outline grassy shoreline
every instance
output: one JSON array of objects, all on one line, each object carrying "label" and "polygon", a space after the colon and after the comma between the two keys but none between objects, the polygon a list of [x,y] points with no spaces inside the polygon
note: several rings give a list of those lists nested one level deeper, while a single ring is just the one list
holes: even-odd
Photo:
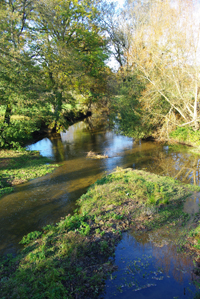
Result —
[{"label": "grassy shoreline", "polygon": [[35,151],[19,150],[21,151],[13,150],[1,150],[0,153],[0,197],[5,194],[9,194],[14,190],[14,186],[28,181],[35,178],[40,177],[52,172],[58,165],[54,164],[50,164],[51,160],[45,157],[40,156],[39,152]]},{"label": "grassy shoreline", "polygon": [[[132,228],[138,231],[152,230],[160,227],[183,228],[189,219],[189,215],[183,212],[183,201],[195,191],[200,191],[199,187],[182,184],[170,178],[160,176],[141,171],[126,169],[117,169],[116,171],[98,181],[79,199],[77,212],[74,216],[68,215],[55,225],[48,225],[39,232],[33,232],[24,237],[21,242],[25,247],[14,259],[10,257],[1,261],[0,276],[0,291],[3,298],[97,298],[104,288],[104,280],[108,274],[113,272],[115,268],[109,258],[115,254],[115,246],[120,241],[122,232]],[[180,243],[180,247],[186,248],[185,244]],[[190,240],[193,234],[190,233]]]}]

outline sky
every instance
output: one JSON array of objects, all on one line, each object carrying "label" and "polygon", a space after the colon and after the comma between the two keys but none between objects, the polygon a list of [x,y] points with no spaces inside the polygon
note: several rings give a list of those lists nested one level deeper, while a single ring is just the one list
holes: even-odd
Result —
[{"label": "sky", "polygon": [[118,6],[123,6],[124,2],[124,0],[115,0],[115,2],[116,2],[120,5]]},{"label": "sky", "polygon": [[[113,71],[117,71],[119,67],[119,63],[113,58],[115,57],[110,57],[106,64],[110,67],[111,67]],[[126,0],[112,0],[110,1],[118,3],[119,7],[123,7],[123,5],[125,1]]]}]

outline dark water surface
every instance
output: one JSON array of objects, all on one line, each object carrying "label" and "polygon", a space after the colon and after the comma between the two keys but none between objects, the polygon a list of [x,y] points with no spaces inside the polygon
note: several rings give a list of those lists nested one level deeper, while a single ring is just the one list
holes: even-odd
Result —
[{"label": "dark water surface", "polygon": [[[91,185],[106,172],[110,172],[118,166],[142,169],[163,175],[167,175],[191,184],[199,184],[199,156],[177,149],[172,149],[168,146],[152,142],[135,141],[131,138],[102,130],[97,132],[91,132],[88,128],[87,120],[72,126],[60,136],[45,138],[27,147],[30,150],[39,150],[41,155],[51,158],[53,162],[61,163],[59,167],[53,173],[18,186],[15,192],[0,199],[0,254],[15,253],[20,247],[19,242],[25,234],[35,230],[39,230],[47,224],[57,222],[62,217],[74,211],[76,201],[87,189]],[[189,293],[185,291],[191,278],[192,263],[189,258],[184,259],[180,257],[180,264],[184,264],[184,270],[181,275],[181,279],[177,279],[178,274],[174,276],[171,274],[175,269],[177,261],[172,254],[166,255],[172,250],[170,242],[161,247],[152,242],[149,237],[145,237],[145,244],[130,234],[126,234],[117,248],[116,255],[116,263],[119,263],[119,281],[113,279],[107,281],[105,298],[112,298],[120,295],[120,298],[177,298],[190,298]],[[139,258],[143,256],[150,262],[152,271],[156,272],[155,277],[164,276],[163,280],[148,278],[143,278],[143,272],[141,276],[144,289],[140,289],[141,282],[135,285],[135,280],[130,281],[130,287],[120,281],[126,271],[129,261]],[[199,194],[194,195],[185,205],[185,211],[195,214],[199,209]],[[169,265],[168,272],[157,272],[156,260],[164,260],[167,255]],[[90,151],[108,155],[108,159],[89,159],[86,154]],[[172,292],[167,295],[168,285],[181,290],[178,294]],[[116,295],[112,294],[116,292],[116,283],[123,291],[118,290]],[[119,262],[121,252],[125,263]],[[133,275],[129,273],[131,280]]]},{"label": "dark water surface", "polygon": [[[141,299],[146,298],[150,299],[189,298],[193,298],[197,290],[192,282],[194,278],[192,261],[185,255],[177,254],[177,247],[171,242],[170,238],[157,233],[143,234],[142,236],[129,233],[124,233],[122,241],[118,245],[116,249],[115,262],[116,266],[118,266],[118,270],[110,275],[106,282],[105,294],[99,298],[106,298],[104,299],[118,298],[122,299],[127,298]],[[161,243],[162,236],[164,239]]]}]

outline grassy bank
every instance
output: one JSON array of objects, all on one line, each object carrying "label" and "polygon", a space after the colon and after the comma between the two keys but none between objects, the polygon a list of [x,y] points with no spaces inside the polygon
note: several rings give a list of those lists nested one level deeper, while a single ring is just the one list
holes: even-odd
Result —
[{"label": "grassy bank", "polygon": [[178,128],[170,133],[170,139],[169,141],[173,143],[174,142],[182,143],[188,145],[199,148],[200,146],[200,132],[199,130],[195,131],[190,127],[178,127]]},{"label": "grassy bank", "polygon": [[143,171],[117,169],[115,172],[97,181],[78,201],[79,208],[74,216],[68,215],[55,225],[48,225],[41,231],[33,232],[24,237],[21,243],[25,245],[23,251],[15,258],[9,257],[1,261],[0,276],[0,288],[1,298],[97,298],[103,289],[103,282],[107,275],[113,271],[114,267],[109,257],[114,255],[115,247],[121,237],[121,233],[132,227],[136,230],[150,230],[166,226],[181,228],[187,223],[189,216],[182,209],[184,200],[194,191],[200,191],[199,187],[183,185],[172,179],[150,174]]},{"label": "grassy bank", "polygon": [[29,180],[34,178],[43,176],[53,171],[57,165],[50,164],[50,159],[40,156],[39,152],[28,151],[22,150],[24,151],[8,150],[1,150],[0,153],[0,197],[5,194],[12,192],[14,190],[14,186],[25,182]]}]

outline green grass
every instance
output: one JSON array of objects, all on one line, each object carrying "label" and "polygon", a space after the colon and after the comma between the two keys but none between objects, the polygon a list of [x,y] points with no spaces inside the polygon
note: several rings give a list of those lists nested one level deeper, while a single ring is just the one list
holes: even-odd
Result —
[{"label": "green grass", "polygon": [[145,207],[150,206],[155,206],[159,208],[161,205],[173,203],[188,196],[193,191],[200,188],[198,187],[188,185],[187,188],[174,179],[159,176],[141,171],[134,171],[127,170],[127,171],[119,169],[119,170],[98,181],[88,190],[87,194],[83,195],[79,201],[78,201],[81,207],[82,212],[91,215],[105,211],[110,208],[110,205],[119,206],[128,200],[135,202],[136,201]]},{"label": "green grass", "polygon": [[115,246],[121,238],[121,232],[128,230],[130,226],[143,229],[154,229],[167,226],[172,223],[176,226],[184,226],[188,219],[188,215],[182,212],[183,200],[195,190],[200,190],[200,188],[183,185],[172,179],[162,177],[142,171],[137,171],[117,169],[116,171],[96,182],[78,201],[78,207],[77,214],[67,216],[55,225],[48,225],[39,232],[33,232],[24,237],[21,242],[25,246],[21,253],[14,259],[10,256],[1,260],[0,275],[0,288],[1,298],[77,298],[97,298],[104,288],[104,280],[114,269],[109,257],[114,256]]},{"label": "green grass", "polygon": [[195,131],[190,127],[178,127],[174,132],[173,130],[170,134],[170,137],[178,142],[180,142],[191,145],[196,146],[200,146],[200,132],[199,130]]},{"label": "green grass", "polygon": [[53,171],[58,165],[50,164],[51,161],[47,158],[40,156],[39,152],[22,150],[21,151],[13,150],[1,150],[0,153],[0,197],[5,194],[12,192],[14,190],[14,186],[25,182],[32,179],[43,176]]}]

